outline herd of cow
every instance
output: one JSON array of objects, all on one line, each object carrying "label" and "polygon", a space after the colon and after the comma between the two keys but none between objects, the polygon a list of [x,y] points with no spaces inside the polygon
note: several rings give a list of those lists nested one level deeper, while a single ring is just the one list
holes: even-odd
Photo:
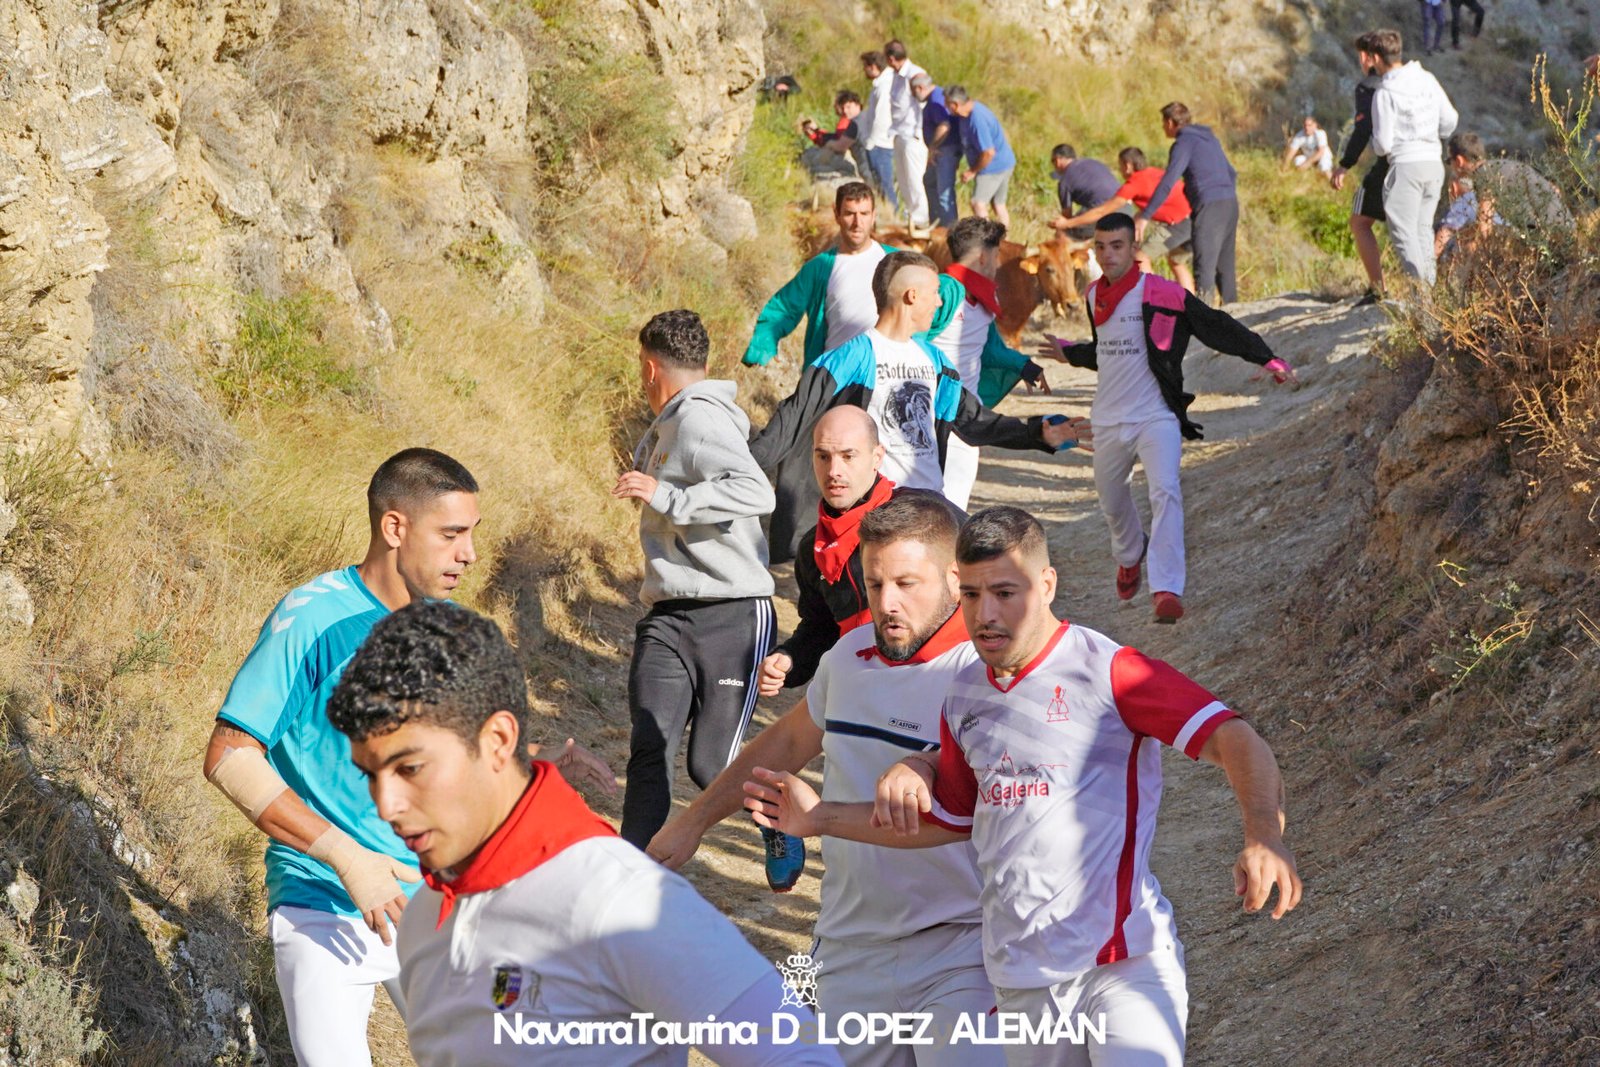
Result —
[{"label": "herd of cow", "polygon": [[[1074,239],[1064,234],[1055,234],[1051,239],[1032,246],[1005,240],[1000,249],[1001,265],[995,277],[997,298],[1001,312],[995,323],[1006,343],[1016,348],[1026,324],[1040,304],[1049,304],[1058,316],[1065,316],[1079,304],[1087,284],[1092,241]],[[875,234],[881,243],[900,249],[920,251],[931,257],[941,269],[951,264],[944,227],[934,228],[928,236],[916,236],[904,225],[880,226]],[[798,218],[794,231],[803,258],[809,259],[832,245],[839,235],[831,211],[818,208]]]}]

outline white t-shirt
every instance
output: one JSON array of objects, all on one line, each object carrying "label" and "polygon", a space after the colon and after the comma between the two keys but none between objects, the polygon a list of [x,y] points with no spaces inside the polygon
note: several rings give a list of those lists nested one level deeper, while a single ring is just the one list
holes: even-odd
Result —
[{"label": "white t-shirt", "polygon": [[838,347],[873,326],[877,321],[878,313],[872,289],[872,278],[877,267],[887,254],[877,241],[870,241],[866,249],[856,253],[836,255],[827,285],[824,307],[827,330],[824,351]]},{"label": "white t-shirt", "polygon": [[[950,620],[960,641],[924,662],[889,663],[876,654],[864,660],[859,653],[875,647],[875,629],[867,624],[848,632],[823,656],[806,694],[812,720],[823,732],[824,771],[822,797],[825,801],[856,802],[873,800],[879,775],[909,752],[928,752],[938,745],[941,704],[956,673],[978,659],[958,613]],[[851,941],[882,942],[901,938],[941,923],[980,923],[981,917],[976,852],[970,841],[923,849],[885,848],[828,836],[821,839],[825,867],[816,935]],[[934,651],[939,634],[925,648]]]},{"label": "white t-shirt", "polygon": [[[1137,284],[1123,297],[1106,323],[1096,327],[1098,379],[1091,408],[1091,425],[1096,426],[1138,424],[1173,415],[1162,397],[1158,383],[1150,369],[1142,315],[1146,277],[1141,277]],[[1099,286],[1106,283],[1102,280],[1094,284],[1088,297],[1091,307]]]},{"label": "white t-shirt", "polygon": [[1179,671],[1086,628],[1063,623],[1037,658],[1002,684],[981,661],[958,673],[945,702],[941,731],[942,749],[930,822],[972,832],[983,880],[985,970],[995,986],[1031,990],[1069,980],[1093,968],[1178,943],[1173,915],[1148,862],[1161,795],[1160,741],[1196,759],[1212,731],[1236,714]]},{"label": "white t-shirt", "polygon": [[970,392],[977,395],[983,350],[987,341],[989,326],[994,320],[986,308],[969,300],[963,299],[946,327],[933,339],[932,344],[944,354],[960,374],[963,386]]},{"label": "white t-shirt", "polygon": [[927,489],[937,492],[943,491],[943,474],[939,462],[934,412],[937,381],[941,371],[932,357],[917,341],[895,342],[886,338],[874,328],[867,331],[874,353],[877,373],[868,410],[877,424],[886,455],[879,472],[901,487]]},{"label": "white t-shirt", "polygon": [[[1319,128],[1308,136],[1303,129],[1294,135],[1290,143],[1291,150],[1296,153],[1295,160],[1296,165],[1313,156],[1321,149],[1328,147],[1328,139],[1325,131]],[[1320,169],[1332,170],[1332,155],[1329,151],[1317,164]]]},{"label": "white t-shirt", "polygon": [[629,1022],[631,1012],[653,1012],[658,1020],[691,1022],[721,1013],[774,970],[725,918],[680,877],[618,837],[595,837],[579,841],[500,888],[458,897],[449,918],[436,930],[443,895],[429,887],[421,890],[404,912],[397,942],[412,1055],[426,1067],[490,1067],[526,1064],[543,1055],[563,1064],[619,1067],[686,1064],[687,1045],[568,1044],[536,1048],[509,1040],[502,1028],[521,1014],[523,1023]]}]

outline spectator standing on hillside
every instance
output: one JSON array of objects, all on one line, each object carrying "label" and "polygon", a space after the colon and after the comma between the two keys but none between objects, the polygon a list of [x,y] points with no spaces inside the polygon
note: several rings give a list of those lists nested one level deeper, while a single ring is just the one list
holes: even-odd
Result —
[{"label": "spectator standing on hillside", "polygon": [[1092,218],[1083,222],[1074,217],[1074,212],[1087,212],[1099,207],[1114,196],[1121,183],[1111,169],[1096,158],[1078,158],[1074,146],[1063,142],[1052,149],[1051,162],[1057,185],[1060,213],[1047,224],[1053,229],[1064,232],[1074,240],[1093,240]]},{"label": "spectator standing on hillside", "polygon": [[[1355,246],[1370,285],[1356,306],[1370,305],[1382,299],[1384,289],[1381,254],[1373,228],[1375,223],[1385,222],[1384,191],[1389,165],[1387,157],[1375,156],[1354,195],[1349,224]],[[1372,101],[1382,78],[1382,65],[1375,33],[1364,33],[1356,40],[1357,58],[1363,75],[1354,89],[1354,113],[1351,132],[1329,181],[1335,190],[1342,190],[1347,172],[1354,167],[1371,141],[1372,125]]]},{"label": "spectator standing on hillside", "polygon": [[[638,359],[643,390],[655,418],[635,449],[632,469],[620,475],[611,495],[641,502],[640,539],[646,567],[640,597],[648,612],[636,627],[628,690],[633,728],[620,834],[642,850],[670,813],[676,753],[687,733],[689,775],[703,789],[737,752],[755,705],[759,668],[774,636],[773,585],[760,518],[774,510],[774,491],[748,451],[749,419],[735,402],[736,383],[706,378],[709,339],[697,314],[680,309],[654,315],[640,331]],[[787,845],[768,833],[765,844],[769,853]]]},{"label": "spectator standing on hillside", "polygon": [[1386,29],[1367,35],[1383,70],[1382,80],[1373,98],[1373,150],[1388,159],[1390,167],[1384,190],[1384,205],[1390,235],[1405,271],[1430,289],[1435,279],[1432,225],[1444,182],[1443,142],[1455,129],[1459,116],[1436,78],[1416,61],[1403,62],[1403,40],[1398,30]]},{"label": "spectator standing on hillside", "polygon": [[924,181],[928,160],[928,151],[923,139],[921,104],[911,88],[910,80],[926,71],[909,59],[905,45],[898,40],[891,40],[884,46],[884,54],[893,72],[890,95],[894,172],[900,202],[905,205],[908,225],[915,234],[928,230],[929,206]]},{"label": "spectator standing on hillside", "polygon": [[[1165,257],[1172,270],[1174,278],[1189,293],[1195,292],[1194,278],[1189,266],[1192,261],[1192,230],[1191,209],[1184,192],[1184,184],[1180,179],[1161,208],[1149,216],[1143,240],[1136,251],[1136,262],[1141,270],[1152,273],[1155,259]],[[1075,217],[1090,226],[1112,212],[1145,209],[1149,203],[1151,194],[1162,180],[1163,169],[1149,166],[1141,149],[1129,146],[1120,152],[1118,158],[1123,181],[1112,196],[1099,206]]]},{"label": "spectator standing on hillside", "polygon": [[1472,38],[1477,38],[1481,33],[1485,16],[1485,10],[1479,0],[1450,0],[1451,12],[1451,26],[1452,46],[1456,51],[1461,49],[1460,38],[1461,10],[1464,5],[1474,13],[1474,22],[1471,32]]},{"label": "spectator standing on hillside", "polygon": [[1423,51],[1425,56],[1431,56],[1442,49],[1442,43],[1445,24],[1445,16],[1443,0],[1418,0],[1422,19],[1422,31]]},{"label": "spectator standing on hillside", "polygon": [[871,85],[867,103],[859,123],[872,180],[888,205],[892,214],[898,211],[899,204],[894,185],[894,161],[891,106],[890,97],[894,74],[882,52],[870,51],[860,55],[864,73]]},{"label": "spectator standing on hillside", "polygon": [[[746,365],[764,366],[776,356],[779,342],[806,319],[802,370],[812,365],[824,352],[838,347],[873,326],[879,316],[871,282],[877,265],[893,249],[874,240],[875,204],[872,191],[864,182],[849,182],[837,188],[834,215],[840,233],[836,245],[809,260],[762,308],[743,358]],[[815,510],[817,499],[809,457],[803,454],[785,458],[775,469],[776,505],[768,532],[772,564],[789,562],[801,546],[800,537]]]},{"label": "spectator standing on hillside", "polygon": [[1148,220],[1164,206],[1176,182],[1182,178],[1192,211],[1192,237],[1196,291],[1201,300],[1210,302],[1216,292],[1225,304],[1237,302],[1236,243],[1239,214],[1236,181],[1238,176],[1210,127],[1194,124],[1189,109],[1182,102],[1172,102],[1161,109],[1163,133],[1174,142],[1161,182],[1151,194],[1148,205],[1135,214],[1135,241],[1142,241]]},{"label": "spectator standing on hillside", "polygon": [[[1132,222],[1125,214],[1113,213],[1096,222],[1095,250],[1104,274],[1086,293],[1093,338],[1079,345],[1050,339],[1040,353],[1099,373],[1089,420],[1093,429],[1095,482],[1101,508],[1110,529],[1118,599],[1131,601],[1141,586],[1141,565],[1148,560],[1155,623],[1173,623],[1182,617],[1186,574],[1180,465],[1182,440],[1201,438],[1201,427],[1190,420],[1186,410],[1195,397],[1183,391],[1182,361],[1191,336],[1216,350],[1262,366],[1281,383],[1293,377],[1292,369],[1274,354],[1260,336],[1168,280],[1141,272],[1134,263]],[[1147,537],[1130,489],[1134,462],[1142,464],[1149,487],[1152,524]]]},{"label": "spectator standing on hillside", "polygon": [[998,119],[988,106],[970,98],[964,86],[956,85],[945,88],[947,108],[960,120],[959,133],[969,167],[958,177],[962,183],[975,182],[971,203],[974,216],[988,218],[991,208],[997,221],[1009,228],[1010,220],[1006,204],[1010,182],[1017,160]]},{"label": "spectator standing on hillside", "polygon": [[1315,167],[1325,176],[1331,175],[1334,163],[1327,135],[1312,115],[1306,115],[1301,128],[1290,138],[1281,163],[1284,168],[1291,166],[1302,170]]},{"label": "spectator standing on hillside", "polygon": [[958,217],[955,185],[961,158],[961,143],[955,131],[955,120],[947,108],[943,91],[927,73],[921,73],[911,79],[911,88],[922,108],[923,135],[928,155],[924,184],[930,203],[931,220],[936,226],[953,227]]}]

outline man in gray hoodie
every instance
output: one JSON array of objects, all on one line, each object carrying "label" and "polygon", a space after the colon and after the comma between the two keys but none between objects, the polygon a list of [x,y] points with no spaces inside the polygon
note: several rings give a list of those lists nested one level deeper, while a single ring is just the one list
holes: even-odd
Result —
[{"label": "man in gray hoodie", "polygon": [[640,537],[646,561],[640,598],[649,611],[637,625],[629,681],[632,738],[620,835],[642,849],[664,823],[670,810],[673,770],[680,741],[689,732],[688,770],[701,789],[711,782],[737,752],[757,699],[758,672],[774,635],[773,586],[760,518],[774,510],[774,492],[748,449],[749,420],[735,402],[735,382],[707,379],[708,336],[697,314],[681,309],[658,313],[640,331],[639,365],[645,395],[656,417],[635,450],[634,469],[620,476],[612,496],[641,500]]},{"label": "man in gray hoodie", "polygon": [[1405,271],[1431,289],[1436,277],[1432,222],[1444,184],[1443,142],[1456,128],[1459,116],[1436,78],[1415,61],[1403,63],[1401,33],[1387,28],[1363,36],[1364,47],[1374,49],[1383,77],[1372,99],[1372,149],[1389,163],[1383,200],[1389,233]]}]

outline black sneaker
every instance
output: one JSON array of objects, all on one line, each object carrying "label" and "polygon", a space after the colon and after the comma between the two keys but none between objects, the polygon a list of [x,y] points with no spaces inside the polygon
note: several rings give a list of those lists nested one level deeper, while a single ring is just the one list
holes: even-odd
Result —
[{"label": "black sneaker", "polygon": [[1359,307],[1374,305],[1382,301],[1383,297],[1379,291],[1373,288],[1369,287],[1354,306]]}]

